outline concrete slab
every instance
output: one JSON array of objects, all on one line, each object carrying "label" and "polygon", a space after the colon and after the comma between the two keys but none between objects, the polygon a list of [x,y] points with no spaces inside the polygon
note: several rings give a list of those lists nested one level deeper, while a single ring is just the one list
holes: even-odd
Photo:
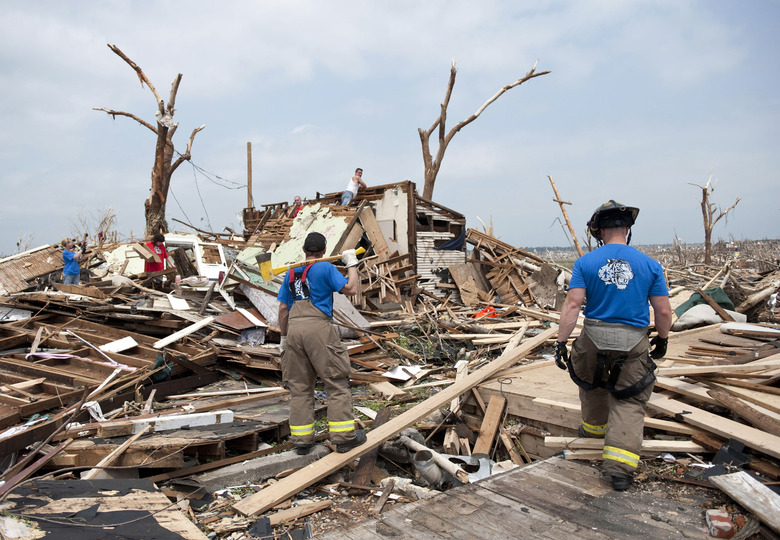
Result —
[{"label": "concrete slab", "polygon": [[275,476],[284,471],[304,467],[316,461],[331,452],[325,445],[315,445],[306,456],[299,456],[294,450],[253,459],[197,475],[191,477],[213,492],[231,486],[258,483]]}]

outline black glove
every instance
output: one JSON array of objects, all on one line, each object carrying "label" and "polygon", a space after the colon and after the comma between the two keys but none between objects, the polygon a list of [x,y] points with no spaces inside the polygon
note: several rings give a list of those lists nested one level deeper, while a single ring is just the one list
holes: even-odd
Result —
[{"label": "black glove", "polygon": [[565,371],[567,368],[568,357],[567,342],[565,341],[558,341],[555,347],[554,355],[556,366]]},{"label": "black glove", "polygon": [[666,352],[667,352],[668,338],[662,338],[656,335],[650,342],[652,348],[650,352],[651,358],[655,359],[659,359],[665,356]]}]

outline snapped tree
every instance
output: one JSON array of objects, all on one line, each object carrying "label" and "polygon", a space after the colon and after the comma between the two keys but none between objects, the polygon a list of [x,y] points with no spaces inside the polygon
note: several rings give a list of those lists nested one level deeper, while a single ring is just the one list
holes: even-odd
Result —
[{"label": "snapped tree", "polygon": [[722,218],[727,218],[728,213],[735,208],[741,199],[739,196],[733,204],[724,211],[721,207],[710,201],[710,196],[714,191],[714,186],[712,183],[712,173],[710,173],[709,179],[704,186],[692,183],[688,183],[700,188],[702,193],[701,206],[704,230],[705,256],[704,264],[711,265],[712,248],[711,241],[712,231],[716,223]]},{"label": "snapped tree", "polygon": [[[444,100],[440,107],[440,113],[429,129],[425,130],[418,128],[418,132],[421,140],[424,165],[424,184],[423,197],[431,201],[436,180],[447,147],[456,133],[479,117],[485,109],[507,91],[533,78],[550,73],[550,71],[535,73],[537,62],[525,75],[514,82],[504,86],[500,89],[489,99],[471,116],[452,127],[448,133],[446,129],[447,110],[454,86],[457,71],[453,59],[451,67],[451,72]],[[438,146],[435,159],[431,154],[430,137],[438,127]]]},{"label": "snapped tree", "polygon": [[203,125],[193,130],[187,143],[186,150],[174,161],[175,150],[172,139],[179,125],[173,121],[176,96],[182,77],[180,72],[173,81],[167,105],[158,93],[155,87],[137,64],[127,57],[116,45],[108,44],[109,48],[129,65],[136,73],[142,86],[146,85],[155,97],[157,108],[155,112],[156,126],[131,113],[96,107],[92,110],[103,111],[115,118],[117,116],[125,116],[133,119],[156,134],[157,138],[151,178],[151,187],[149,195],[145,201],[145,235],[149,237],[155,234],[168,232],[168,226],[165,217],[166,202],[172,175],[183,162],[191,159],[191,148],[196,134],[206,127]]}]

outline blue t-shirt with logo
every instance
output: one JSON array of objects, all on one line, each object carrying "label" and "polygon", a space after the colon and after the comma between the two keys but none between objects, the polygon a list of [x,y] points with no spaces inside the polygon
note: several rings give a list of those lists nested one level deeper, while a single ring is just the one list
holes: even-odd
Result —
[{"label": "blue t-shirt with logo", "polygon": [[333,298],[333,293],[341,290],[347,284],[348,279],[340,273],[335,266],[327,262],[319,262],[312,265],[306,275],[306,282],[309,296],[306,296],[305,288],[300,285],[300,279],[306,267],[295,268],[296,293],[294,298],[289,285],[289,270],[285,275],[284,280],[278,292],[277,299],[291,308],[294,300],[310,299],[313,305],[328,316],[332,318]]},{"label": "blue t-shirt with logo", "polygon": [[576,260],[574,266],[569,288],[584,288],[586,292],[586,306],[584,312],[584,317],[612,323],[619,323],[642,328],[650,325],[648,299],[654,296],[668,296],[668,291],[661,264],[632,247],[620,244],[606,244]]}]

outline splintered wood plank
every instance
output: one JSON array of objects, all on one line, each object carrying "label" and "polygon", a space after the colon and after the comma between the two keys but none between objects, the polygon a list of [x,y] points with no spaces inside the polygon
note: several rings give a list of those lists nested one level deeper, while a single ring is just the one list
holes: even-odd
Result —
[{"label": "splintered wood plank", "polygon": [[774,355],[761,360],[745,364],[731,365],[701,366],[688,366],[665,368],[661,368],[657,371],[659,375],[668,377],[691,376],[709,374],[746,373],[757,373],[780,366],[780,355]]},{"label": "splintered wood plank", "polygon": [[177,430],[184,426],[188,428],[200,426],[208,426],[218,424],[232,423],[234,416],[233,411],[229,410],[188,414],[175,414],[155,416],[150,418],[131,419],[102,422],[98,427],[98,436],[104,438],[136,434],[150,426],[156,432]]},{"label": "splintered wood plank", "polygon": [[152,345],[156,349],[160,349],[185,337],[210,324],[214,321],[214,317],[209,316],[200,321],[185,328],[167,337],[157,341]]},{"label": "splintered wood plank", "polygon": [[334,501],[328,500],[321,501],[304,504],[291,508],[279,511],[268,516],[271,527],[276,526],[283,522],[291,522],[330,507]]},{"label": "splintered wood plank", "polygon": [[371,390],[381,395],[386,399],[391,400],[398,399],[406,396],[406,390],[397,387],[391,383],[386,381],[379,382],[369,383]]},{"label": "splintered wood plank", "polygon": [[446,388],[386,423],[370,431],[367,436],[367,442],[344,454],[332,453],[253,495],[235,504],[233,508],[244,515],[254,515],[265,511],[316,482],[356,458],[372,450],[448,402],[526,356],[557,333],[557,328],[552,328],[543,332],[470,374],[465,379]]},{"label": "splintered wood plank", "polygon": [[478,438],[472,450],[472,454],[488,454],[495,438],[502,416],[504,408],[506,404],[506,398],[499,396],[495,396],[490,399],[488,404]]},{"label": "splintered wood plank", "polygon": [[149,247],[142,243],[135,243],[131,247],[144,261],[151,262],[162,262],[161,258],[157,254],[157,253],[149,248]]},{"label": "splintered wood plank", "polygon": [[[352,479],[352,484],[359,486],[369,486],[378,454],[378,447],[370,452],[366,453],[361,457]],[[383,408],[374,417],[372,427],[378,427],[386,423],[391,417],[392,410],[389,408]],[[348,491],[353,495],[363,492],[364,491],[357,488],[352,488]]]},{"label": "splintered wood plank", "polygon": [[705,301],[724,321],[731,322],[735,322],[735,319],[731,315],[726,312],[724,308],[720,306],[717,302],[701,289],[695,289]]},{"label": "splintered wood plank", "polygon": [[755,427],[765,431],[774,435],[780,436],[780,420],[764,413],[739,398],[720,388],[709,389],[708,393],[725,407],[732,411],[738,417],[742,418]]},{"label": "splintered wood plank", "polygon": [[[455,382],[457,383],[463,379],[468,375],[468,361],[464,360],[460,360],[455,364],[456,374]],[[461,396],[458,396],[452,400],[450,404],[450,411],[453,412],[459,409],[460,402],[461,400]]]},{"label": "splintered wood plank", "polygon": [[89,480],[93,479],[102,472],[100,467],[107,467],[112,463],[131,445],[137,440],[152,429],[152,425],[146,425],[143,429],[131,437],[114,450],[97,464],[96,467],[85,472],[81,476],[81,480]]},{"label": "splintered wood plank", "polygon": [[765,523],[773,529],[776,533],[780,533],[780,496],[743,471],[736,473],[710,477],[710,481],[747,509],[758,516]]},{"label": "splintered wood plank", "polygon": [[734,386],[733,383],[725,384],[715,383],[716,386],[728,392],[754,404],[761,405],[765,408],[780,414],[780,395],[770,393],[770,391],[778,391],[780,389],[772,387],[765,387],[765,391],[762,391],[759,384],[753,389]]},{"label": "splintered wood plank", "polygon": [[[660,452],[675,452],[704,453],[706,449],[695,443],[688,441],[645,440],[642,443],[641,454],[646,455],[654,455]],[[549,448],[566,449],[564,448],[583,449],[591,449],[602,450],[604,443],[604,439],[552,436],[547,436],[544,440],[545,446]]]},{"label": "splintered wood plank", "polygon": [[653,394],[648,402],[648,406],[674,416],[678,415],[685,422],[727,439],[733,438],[754,449],[767,454],[776,458],[780,458],[780,437],[772,435],[754,428],[734,421],[658,394]]},{"label": "splintered wood plank", "polygon": [[380,262],[387,260],[390,256],[389,248],[386,240],[377,221],[373,211],[361,212],[359,219],[361,224],[365,230],[372,244],[375,253],[378,257]]}]

